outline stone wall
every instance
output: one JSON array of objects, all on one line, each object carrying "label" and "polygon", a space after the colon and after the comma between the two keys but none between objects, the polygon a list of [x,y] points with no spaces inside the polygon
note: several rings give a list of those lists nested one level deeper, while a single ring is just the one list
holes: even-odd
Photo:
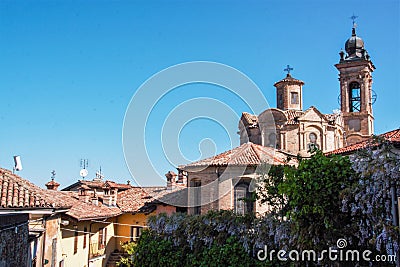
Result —
[{"label": "stone wall", "polygon": [[9,214],[7,215],[0,215],[0,267],[19,266],[27,266],[28,262],[28,253],[29,249],[28,240],[29,232],[28,221],[29,217],[28,214]]}]

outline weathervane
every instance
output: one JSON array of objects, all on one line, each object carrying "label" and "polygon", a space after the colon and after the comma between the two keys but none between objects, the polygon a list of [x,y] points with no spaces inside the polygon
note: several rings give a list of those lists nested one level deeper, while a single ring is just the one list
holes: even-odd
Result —
[{"label": "weathervane", "polygon": [[51,178],[54,182],[56,174],[55,170],[54,169],[51,173],[52,174]]},{"label": "weathervane", "polygon": [[356,18],[358,18],[358,16],[356,16],[353,12],[353,15],[349,18],[351,19],[353,23],[353,27],[355,28],[356,27],[356,23],[355,22]]},{"label": "weathervane", "polygon": [[290,71],[294,69],[289,66],[291,65],[287,65],[287,67],[283,70],[286,71],[288,75],[290,75]]}]

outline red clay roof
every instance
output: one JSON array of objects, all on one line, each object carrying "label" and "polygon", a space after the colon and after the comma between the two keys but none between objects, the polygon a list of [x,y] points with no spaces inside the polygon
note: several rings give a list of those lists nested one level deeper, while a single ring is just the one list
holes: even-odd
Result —
[{"label": "red clay roof", "polygon": [[120,208],[122,212],[140,212],[144,209],[146,209],[146,205],[150,204],[150,203],[154,202],[161,197],[172,192],[165,187],[134,187],[128,190],[118,193],[117,204],[119,208]]},{"label": "red clay roof", "polygon": [[73,197],[72,194],[68,195],[68,194],[73,192],[57,192],[63,194],[67,197],[74,198],[72,207],[65,214],[77,220],[87,220],[94,219],[107,218],[115,216],[121,214],[121,210],[117,207],[109,207],[103,204],[99,201],[97,205],[96,205],[90,201],[86,202],[77,198],[79,197]]},{"label": "red clay roof", "polygon": [[275,83],[274,86],[276,86],[281,83],[284,82],[288,83],[292,83],[304,85],[304,82],[300,80],[294,78],[288,73],[286,77],[283,79]]},{"label": "red clay roof", "polygon": [[107,180],[108,181],[98,180],[78,180],[77,182],[62,189],[62,191],[70,191],[71,189],[78,188],[82,187],[84,185],[89,187],[90,188],[102,189],[107,187],[120,189],[121,190],[125,190],[131,188],[132,186],[128,184],[123,184],[117,183],[113,181]]},{"label": "red clay roof", "polygon": [[273,164],[284,164],[287,158],[287,155],[276,149],[255,144],[249,142],[243,144],[240,146],[228,151],[224,152],[213,157],[208,158],[185,165],[180,166],[177,168],[184,170],[193,167],[216,166],[226,166],[230,165],[245,166],[249,165],[256,166],[266,162]]},{"label": "red clay roof", "polygon": [[56,191],[43,189],[24,179],[8,170],[0,168],[0,209],[3,208],[58,208],[69,207],[72,205],[72,201],[65,200],[63,196],[59,195]]},{"label": "red clay roof", "polygon": [[[355,151],[366,148],[367,147],[374,147],[379,145],[379,143],[374,141],[372,137],[368,140],[366,140],[341,148],[325,153],[326,155],[337,154],[349,154]],[[378,136],[389,142],[397,144],[400,144],[400,129],[396,129],[382,134]]]},{"label": "red clay roof", "polygon": [[254,127],[258,127],[258,119],[257,115],[254,115],[247,112],[243,112],[242,114],[241,121],[245,126]]},{"label": "red clay roof", "polygon": [[129,184],[122,184],[111,181],[106,181],[103,186],[106,187],[121,189],[129,189],[133,187]]},{"label": "red clay roof", "polygon": [[10,209],[55,208],[69,209],[66,214],[78,220],[83,220],[87,219],[112,217],[121,213],[120,209],[117,207],[108,207],[99,203],[99,205],[95,205],[90,202],[85,202],[79,199],[76,192],[66,192],[43,189],[24,179],[8,170],[0,168],[0,209]]}]

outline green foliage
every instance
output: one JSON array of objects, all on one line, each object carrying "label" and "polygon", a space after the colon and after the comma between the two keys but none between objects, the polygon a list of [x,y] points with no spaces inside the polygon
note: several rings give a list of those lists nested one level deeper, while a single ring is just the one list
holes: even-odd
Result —
[{"label": "green foliage", "polygon": [[349,158],[335,155],[327,157],[319,150],[308,160],[301,160],[297,168],[285,168],[285,173],[286,179],[278,186],[279,192],[287,197],[288,201],[288,211],[286,214],[293,223],[294,231],[298,234],[297,243],[297,247],[312,247],[316,248],[334,244],[338,238],[344,237],[351,218],[345,213],[340,212],[341,203],[340,196],[340,191],[347,187],[351,187],[354,182],[354,174]]},{"label": "green foliage", "polygon": [[150,217],[148,222],[149,230],[144,230],[136,246],[131,244],[124,249],[133,253],[127,252],[132,256],[133,262],[126,258],[121,261],[128,266],[223,266],[265,266],[266,263],[256,260],[253,256],[254,235],[248,230],[254,228],[254,223],[257,219],[252,215],[239,216],[230,211],[211,211],[203,215],[196,215],[174,214],[170,216],[163,214],[156,216]]},{"label": "green foliage", "polygon": [[327,157],[320,151],[315,151],[311,158],[306,160],[301,158],[297,167],[287,166],[272,166],[268,175],[264,174],[259,195],[260,199],[271,207],[273,212],[283,218],[288,219],[291,223],[291,238],[290,243],[293,247],[300,248],[312,248],[316,249],[325,247],[334,244],[338,238],[344,238],[351,225],[351,219],[349,214],[340,211],[341,203],[340,194],[343,189],[352,186],[355,182],[355,173],[352,168],[349,158],[335,155]]}]

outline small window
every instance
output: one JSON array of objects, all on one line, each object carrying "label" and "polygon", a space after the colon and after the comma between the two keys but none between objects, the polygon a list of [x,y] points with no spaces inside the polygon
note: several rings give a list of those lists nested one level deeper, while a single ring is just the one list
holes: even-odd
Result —
[{"label": "small window", "polygon": [[106,244],[107,236],[107,228],[99,228],[99,233],[98,244],[98,248],[101,249],[105,248]]},{"label": "small window", "polygon": [[248,191],[249,185],[246,183],[240,183],[234,187],[234,212],[240,215],[244,215],[245,214],[253,211],[253,202],[249,201],[249,200],[251,196],[249,190]]},{"label": "small window", "polygon": [[131,226],[130,241],[133,242],[138,240],[141,235],[142,231],[143,228],[140,226]]},{"label": "small window", "polygon": [[291,104],[299,104],[299,96],[297,92],[291,92]]}]

